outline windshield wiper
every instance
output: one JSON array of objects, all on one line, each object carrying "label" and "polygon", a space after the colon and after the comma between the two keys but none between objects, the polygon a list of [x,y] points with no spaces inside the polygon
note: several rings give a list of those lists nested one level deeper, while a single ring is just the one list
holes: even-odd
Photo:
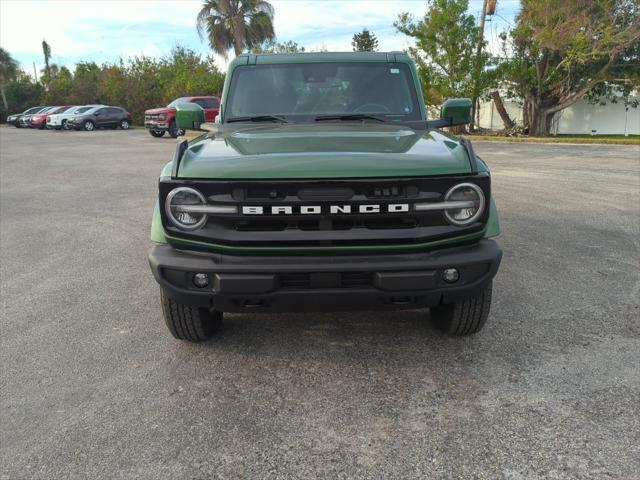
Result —
[{"label": "windshield wiper", "polygon": [[315,121],[325,121],[338,120],[342,121],[363,120],[373,120],[385,123],[384,122],[388,121],[385,118],[378,116],[368,114],[358,113],[350,113],[352,114],[330,115],[323,115],[315,117]]},{"label": "windshield wiper", "polygon": [[288,123],[288,122],[284,117],[273,115],[259,115],[257,116],[253,116],[235,117],[225,120],[225,123],[242,122],[265,122],[269,121],[273,122]]}]

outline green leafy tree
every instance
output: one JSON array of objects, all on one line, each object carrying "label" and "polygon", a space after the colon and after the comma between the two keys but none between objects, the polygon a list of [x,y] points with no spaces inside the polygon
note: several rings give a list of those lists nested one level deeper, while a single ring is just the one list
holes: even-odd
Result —
[{"label": "green leafy tree", "polygon": [[228,50],[233,48],[236,56],[248,49],[257,47],[267,40],[275,38],[273,23],[274,10],[271,4],[263,0],[206,0],[197,17],[197,29],[201,38],[206,34],[211,48],[226,59]]},{"label": "green leafy tree", "polygon": [[202,58],[194,52],[188,49],[178,47],[173,50],[171,56],[160,64],[160,78],[163,78],[163,104],[167,103],[179,96],[184,96],[186,91],[190,95],[215,95],[221,92],[225,78],[216,68],[214,58],[210,57]]},{"label": "green leafy tree", "polygon": [[18,69],[16,76],[5,84],[5,92],[8,105],[10,109],[5,109],[4,105],[0,106],[0,117],[4,120],[8,114],[22,112],[28,108],[42,103],[42,98],[44,91],[42,84],[39,82],[35,82],[31,76]]},{"label": "green leafy tree", "polygon": [[[427,11],[423,19],[417,21],[408,13],[401,13],[394,25],[399,31],[415,39],[415,46],[409,48],[408,52],[417,64],[419,76],[425,96],[425,102],[431,106],[441,105],[446,98],[455,97],[472,97],[474,89],[474,68],[477,58],[476,53],[479,31],[473,16],[468,14],[468,0],[429,0]],[[479,83],[480,89],[486,88],[493,79],[491,73],[484,68],[488,61],[488,55],[484,52],[479,60],[481,65]]]},{"label": "green leafy tree", "polygon": [[280,53],[292,53],[305,52],[305,48],[292,41],[278,42],[274,39],[270,39],[260,45],[250,49],[250,52],[255,54]]},{"label": "green leafy tree", "polygon": [[74,76],[73,89],[68,99],[69,103],[81,105],[85,104],[100,103],[98,92],[98,88],[99,78],[101,67],[94,62],[81,62],[76,65]]},{"label": "green leafy tree", "polygon": [[12,58],[8,51],[1,47],[0,48],[0,92],[2,99],[4,110],[8,111],[8,104],[5,90],[7,82],[8,82],[16,77],[18,73],[18,62]]},{"label": "green leafy tree", "polygon": [[66,104],[71,93],[72,92],[74,80],[73,75],[67,67],[59,67],[55,64],[50,64],[49,73],[45,73],[42,78],[43,82],[49,87],[43,98],[44,102],[48,104]]},{"label": "green leafy tree", "polygon": [[610,100],[615,101],[620,93],[627,98],[631,90],[640,83],[640,6],[636,0],[577,0],[570,2],[562,0],[523,0],[521,10],[517,17],[516,27],[507,35],[503,35],[505,55],[509,57],[499,65],[498,74],[506,80],[510,96],[522,99],[524,103],[524,125],[531,135],[549,135],[553,115],[584,98],[593,101]]},{"label": "green leafy tree", "polygon": [[352,44],[353,51],[376,51],[378,48],[378,38],[365,27],[361,32],[354,34],[351,44]]},{"label": "green leafy tree", "polygon": [[131,115],[135,115],[134,102],[134,97],[143,93],[140,90],[134,89],[130,78],[128,74],[127,66],[121,58],[119,62],[111,64],[105,64],[101,66],[98,75],[97,94],[101,101],[106,104],[126,107],[127,109],[134,110]]}]

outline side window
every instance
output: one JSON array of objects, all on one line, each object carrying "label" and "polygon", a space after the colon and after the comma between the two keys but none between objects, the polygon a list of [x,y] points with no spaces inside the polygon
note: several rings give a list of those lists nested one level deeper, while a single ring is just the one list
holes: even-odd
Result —
[{"label": "side window", "polygon": [[98,109],[95,113],[96,114],[103,115],[107,113],[108,113],[106,108],[100,108],[102,109]]},{"label": "side window", "polygon": [[203,99],[195,99],[191,102],[196,104],[203,108],[207,108],[205,107],[205,103]]}]

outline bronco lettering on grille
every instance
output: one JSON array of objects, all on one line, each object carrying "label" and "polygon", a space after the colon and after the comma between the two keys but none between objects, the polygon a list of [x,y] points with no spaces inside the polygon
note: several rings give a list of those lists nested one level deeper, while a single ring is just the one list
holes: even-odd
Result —
[{"label": "bronco lettering on grille", "polygon": [[392,213],[400,213],[409,212],[409,204],[404,203],[400,204],[388,204],[384,205],[376,204],[348,205],[305,205],[296,207],[289,205],[282,205],[266,207],[260,206],[242,206],[242,215],[292,215],[296,214],[303,215],[324,215],[328,214],[332,215],[343,214],[369,214]]}]

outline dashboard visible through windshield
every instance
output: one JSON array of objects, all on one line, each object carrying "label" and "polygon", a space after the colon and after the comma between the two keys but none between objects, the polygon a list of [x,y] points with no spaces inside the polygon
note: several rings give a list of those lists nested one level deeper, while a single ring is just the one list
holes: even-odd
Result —
[{"label": "dashboard visible through windshield", "polygon": [[387,121],[420,120],[420,110],[410,70],[405,63],[352,63],[313,63],[240,66],[234,70],[225,113],[225,122],[237,118],[265,116],[279,116],[289,122],[301,122],[312,121],[322,116],[335,115],[350,120],[374,115]]}]

